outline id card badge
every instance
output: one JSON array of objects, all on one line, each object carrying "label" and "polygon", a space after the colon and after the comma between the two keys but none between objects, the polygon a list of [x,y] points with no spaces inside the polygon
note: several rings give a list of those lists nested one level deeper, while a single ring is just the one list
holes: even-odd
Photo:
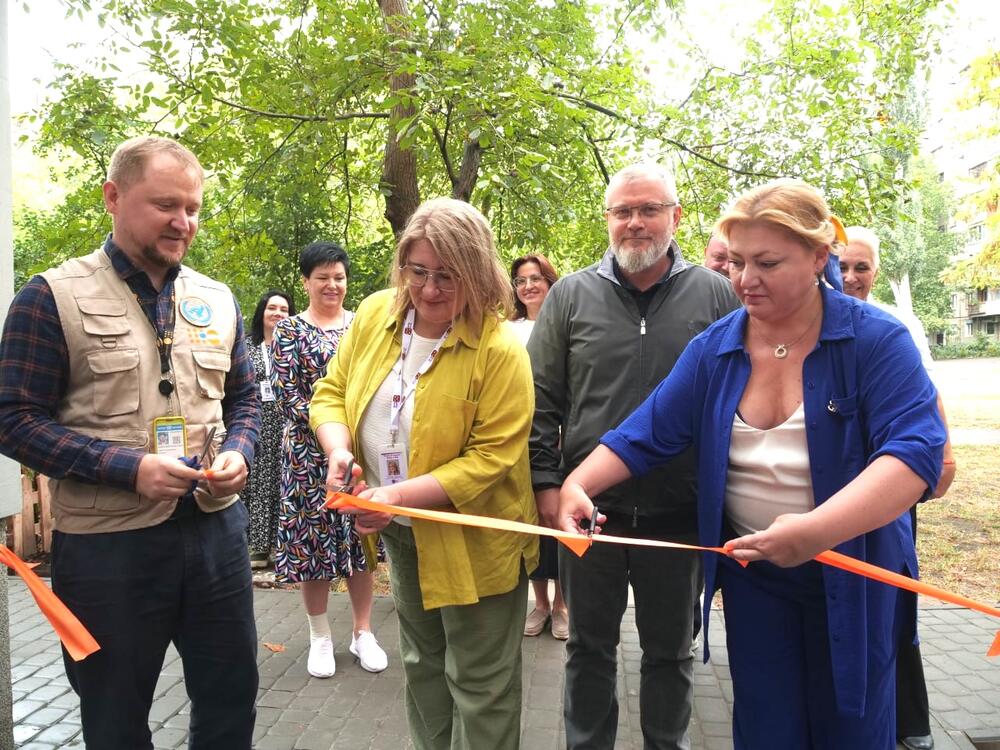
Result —
[{"label": "id card badge", "polygon": [[179,459],[187,455],[187,440],[186,419],[181,416],[164,416],[153,419],[153,453]]},{"label": "id card badge", "polygon": [[260,399],[263,403],[276,401],[272,385],[267,379],[259,383],[260,389]]},{"label": "id card badge", "polygon": [[380,486],[387,486],[404,481],[407,477],[407,450],[405,445],[399,444],[388,444],[381,447],[379,451],[379,464]]}]

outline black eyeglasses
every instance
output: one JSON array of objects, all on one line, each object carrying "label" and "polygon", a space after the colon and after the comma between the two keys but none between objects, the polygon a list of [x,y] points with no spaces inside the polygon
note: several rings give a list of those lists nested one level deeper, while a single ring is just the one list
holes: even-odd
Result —
[{"label": "black eyeglasses", "polygon": [[456,291],[458,280],[450,271],[430,271],[422,266],[406,264],[399,267],[407,284],[415,288],[423,288],[432,278],[438,290],[444,293],[450,293]]},{"label": "black eyeglasses", "polygon": [[605,209],[605,214],[609,217],[617,221],[628,221],[631,219],[633,212],[638,211],[642,219],[655,219],[660,217],[665,211],[680,204],[673,202],[668,203],[648,203],[637,206],[619,206],[609,207]]}]

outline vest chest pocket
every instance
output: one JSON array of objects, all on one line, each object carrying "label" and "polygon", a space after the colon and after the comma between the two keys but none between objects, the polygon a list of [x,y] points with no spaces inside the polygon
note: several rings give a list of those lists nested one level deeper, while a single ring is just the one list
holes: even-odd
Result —
[{"label": "vest chest pocket", "polygon": [[84,332],[90,335],[102,337],[112,337],[123,336],[129,333],[131,329],[126,313],[126,302],[119,298],[78,298],[76,302],[81,314],[81,321]]},{"label": "vest chest pocket", "polygon": [[114,416],[132,413],[138,410],[140,397],[139,378],[139,354],[137,349],[117,349],[113,350],[91,352],[87,354],[88,364],[93,375],[94,399],[94,408],[97,415],[104,416]]},{"label": "vest chest pocket", "polygon": [[195,364],[196,374],[200,396],[215,400],[220,400],[224,397],[225,379],[231,367],[231,358],[228,352],[216,350],[198,350],[192,349],[192,353]]}]

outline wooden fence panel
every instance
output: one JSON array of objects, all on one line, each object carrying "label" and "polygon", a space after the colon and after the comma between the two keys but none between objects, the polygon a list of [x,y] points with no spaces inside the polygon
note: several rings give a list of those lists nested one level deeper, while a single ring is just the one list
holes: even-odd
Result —
[{"label": "wooden fence panel", "polygon": [[34,509],[37,498],[37,493],[32,486],[31,478],[23,474],[21,478],[22,488],[22,512],[14,518],[14,552],[23,559],[34,555],[37,550],[35,532]]}]

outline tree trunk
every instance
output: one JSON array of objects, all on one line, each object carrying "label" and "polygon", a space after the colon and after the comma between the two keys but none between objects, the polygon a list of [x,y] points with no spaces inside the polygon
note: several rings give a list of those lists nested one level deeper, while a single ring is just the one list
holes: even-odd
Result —
[{"label": "tree trunk", "polygon": [[466,140],[459,174],[453,185],[452,197],[466,202],[470,202],[472,192],[478,179],[478,173],[481,160],[482,150],[477,139]]},{"label": "tree trunk", "polygon": [[913,315],[912,297],[909,279],[909,274],[907,271],[899,280],[890,278],[890,286],[894,296],[896,306],[901,312]]},{"label": "tree trunk", "polygon": [[[420,201],[415,155],[412,150],[399,148],[395,123],[414,114],[414,106],[407,104],[398,104],[393,108],[387,137],[380,188],[385,196],[386,204],[385,216],[396,236],[400,234],[411,216],[419,205]],[[379,0],[379,6],[387,31],[399,39],[409,39],[407,24],[410,14],[406,0]],[[394,73],[389,80],[392,94],[411,89],[414,83],[415,75],[407,73]]]}]

